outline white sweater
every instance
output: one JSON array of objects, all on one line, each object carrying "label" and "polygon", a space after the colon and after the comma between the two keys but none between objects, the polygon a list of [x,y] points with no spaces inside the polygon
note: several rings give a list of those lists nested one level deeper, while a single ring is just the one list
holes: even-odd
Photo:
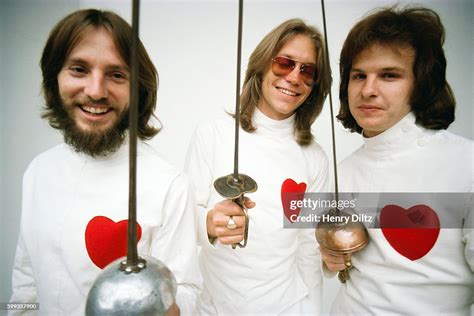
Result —
[{"label": "white sweater", "polygon": [[[95,158],[72,151],[68,145],[61,144],[41,154],[32,161],[24,176],[23,185],[23,205],[20,235],[15,259],[12,281],[14,291],[10,302],[23,303],[40,302],[39,315],[84,315],[86,297],[95,279],[102,270],[95,264],[102,255],[95,255],[94,260],[88,255],[93,249],[86,245],[86,226],[97,216],[104,216],[115,222],[128,219],[128,146],[124,145],[115,153],[105,158]],[[195,202],[189,180],[164,161],[146,144],[138,141],[137,172],[137,221],[143,230],[138,245],[138,253],[158,258],[172,270],[178,282],[177,303],[183,315],[192,315],[200,283],[196,243],[196,222],[193,210]],[[97,244],[94,250],[108,254],[109,246]],[[90,237],[97,233],[105,235],[105,231],[112,229],[113,225],[101,231],[92,231]]]},{"label": "white sweater", "polygon": [[[380,229],[369,229],[369,244],[365,249],[353,255],[352,261],[355,267],[350,273],[351,280],[342,285],[332,308],[333,314],[356,315],[377,315],[392,314],[415,315],[468,315],[473,313],[474,263],[473,209],[471,200],[465,208],[452,210],[452,216],[463,214],[465,221],[464,227],[447,224],[446,215],[447,210],[432,201],[421,201],[416,204],[427,204],[436,211],[440,220],[441,231],[433,247],[425,256],[413,261],[397,252],[389,243]],[[339,164],[340,191],[349,192],[473,192],[473,142],[444,131],[434,131],[425,129],[415,124],[415,116],[410,113],[390,129],[381,134],[371,138],[364,138],[364,145]]]},{"label": "white sweater", "polygon": [[256,202],[255,208],[249,210],[250,218],[248,243],[246,248],[233,249],[229,246],[218,243],[214,246],[209,243],[206,228],[206,214],[215,204],[223,199],[215,190],[213,186],[214,179],[233,173],[234,137],[234,120],[230,117],[199,127],[193,138],[187,157],[186,168],[195,185],[198,206],[199,240],[202,247],[200,261],[204,282],[204,290],[198,301],[198,307],[202,313],[234,314],[238,315],[263,313],[276,314],[299,302],[304,302],[305,306],[298,308],[314,315],[319,313],[321,305],[321,277],[320,258],[313,229],[283,229],[283,211],[281,201],[281,187],[284,180],[290,178],[299,183],[303,182],[307,184],[307,191],[317,191],[326,190],[328,167],[327,157],[320,146],[314,142],[306,147],[299,146],[294,139],[293,126],[294,116],[281,121],[276,121],[268,118],[257,109],[252,120],[257,129],[253,134],[240,130],[240,143],[239,172],[251,176],[258,183],[258,190],[254,193],[246,195]]}]

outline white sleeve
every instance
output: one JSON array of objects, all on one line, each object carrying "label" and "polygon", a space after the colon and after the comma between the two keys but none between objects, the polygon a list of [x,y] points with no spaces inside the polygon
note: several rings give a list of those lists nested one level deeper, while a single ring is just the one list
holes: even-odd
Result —
[{"label": "white sleeve", "polygon": [[186,157],[184,170],[190,177],[193,183],[196,196],[196,207],[195,207],[198,224],[198,242],[200,246],[214,247],[209,240],[207,230],[207,214],[210,208],[208,204],[213,181],[211,170],[211,164],[209,160],[211,155],[210,151],[205,149],[212,147],[208,144],[211,137],[206,137],[201,134],[201,130],[198,129],[193,136],[190,143]]},{"label": "white sleeve", "polygon": [[470,191],[467,195],[466,201],[464,203],[464,223],[462,233],[462,240],[465,244],[465,257],[468,264],[472,272],[474,272],[474,212],[474,183],[471,183]]},{"label": "white sleeve", "polygon": [[[10,299],[10,303],[34,303],[38,302],[37,298],[35,281],[31,265],[23,238],[20,234],[20,238],[17,245],[12,276],[12,291],[13,293]],[[33,312],[26,310],[10,310],[7,315],[24,315]]]},{"label": "white sleeve", "polygon": [[[27,248],[25,243],[24,236],[25,232],[23,228],[23,224],[25,208],[29,199],[31,199],[31,181],[29,180],[33,164],[32,163],[26,172],[23,180],[22,203],[22,216],[20,230],[20,234],[16,250],[12,274],[12,295],[10,299],[10,303],[38,303],[35,280]],[[33,314],[33,311],[23,310],[12,310],[7,314],[12,315]]]},{"label": "white sleeve", "polygon": [[315,307],[319,309],[319,314],[321,314],[322,298],[322,279],[321,266],[320,262],[321,260],[319,251],[316,246],[316,241],[313,229],[308,229],[302,228],[298,238],[297,266],[303,280],[308,288],[309,294],[309,298]]},{"label": "white sleeve", "polygon": [[[464,228],[463,231],[463,241],[465,244],[465,257],[470,267],[472,273],[473,272],[474,274],[474,229],[472,228]],[[474,302],[472,302],[470,308],[470,315],[474,315]],[[471,219],[472,221],[472,217],[471,215]]]},{"label": "white sleeve", "polygon": [[201,277],[199,267],[197,254],[196,231],[196,220],[194,211],[195,201],[190,182],[184,175],[178,175],[171,184],[164,202],[163,211],[164,216],[162,224],[159,230],[154,234],[152,242],[152,255],[162,260],[175,275],[178,285],[176,302],[181,311],[181,315],[194,315],[198,293],[201,288]]},{"label": "white sleeve", "polygon": [[463,241],[465,244],[465,257],[468,264],[472,272],[474,272],[474,216],[472,208],[473,206],[473,194],[471,193],[469,198],[470,202],[469,203],[467,213],[464,220],[463,234]]},{"label": "white sleeve", "polygon": [[[472,189],[468,196],[465,209],[466,213],[464,219],[464,225],[462,229],[462,240],[465,245],[465,249],[464,254],[465,254],[465,258],[472,272],[474,273],[474,220],[473,207],[474,203]],[[470,307],[470,315],[474,315],[474,301]]]},{"label": "white sleeve", "polygon": [[[319,314],[321,314],[322,300],[322,262],[315,235],[314,229],[308,229],[302,228],[299,235],[298,248],[298,254],[297,261],[298,269],[309,291],[309,297],[314,306],[319,309]],[[313,182],[308,186],[308,192],[328,192],[328,161],[326,155],[321,155],[321,163],[317,164],[316,176],[311,175],[311,178],[314,178]]]}]

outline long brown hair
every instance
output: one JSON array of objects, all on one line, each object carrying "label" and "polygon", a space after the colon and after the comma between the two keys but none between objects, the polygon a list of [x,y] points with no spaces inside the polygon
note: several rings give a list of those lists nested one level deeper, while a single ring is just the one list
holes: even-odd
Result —
[{"label": "long brown hair", "polygon": [[[110,33],[123,60],[130,66],[130,51],[132,36],[132,31],[130,25],[118,15],[109,11],[101,11],[93,9],[78,10],[70,14],[57,23],[51,32],[44,48],[40,64],[43,76],[42,88],[46,103],[42,117],[48,120],[49,124],[54,128],[62,130],[63,126],[56,114],[62,102],[59,93],[57,77],[62,68],[65,61],[72,50],[86,32],[91,28],[104,28]],[[140,39],[138,44],[139,76],[139,111],[138,136],[142,139],[148,139],[157,134],[159,130],[148,123],[156,107],[156,98],[158,83],[158,74]]]},{"label": "long brown hair", "polygon": [[265,36],[260,42],[250,56],[247,69],[240,100],[241,104],[241,111],[240,122],[244,130],[248,132],[252,132],[256,129],[252,123],[252,116],[261,97],[261,90],[264,73],[270,68],[271,61],[286,43],[295,36],[301,34],[306,35],[313,41],[317,58],[316,62],[318,73],[314,85],[310,94],[304,102],[295,112],[295,118],[294,127],[296,140],[300,145],[305,146],[311,143],[313,136],[311,132],[311,126],[320,113],[323,107],[324,101],[329,92],[332,80],[330,67],[327,63],[325,46],[322,34],[314,27],[308,25],[300,19],[291,19],[282,23]]},{"label": "long brown hair", "polygon": [[345,127],[354,132],[361,133],[362,129],[350,112],[348,101],[348,84],[353,60],[360,52],[374,44],[388,45],[394,48],[407,45],[415,50],[415,59],[413,69],[415,80],[414,87],[410,102],[411,108],[415,115],[417,123],[429,129],[445,129],[454,121],[455,99],[452,91],[446,79],[446,58],[442,47],[445,39],[445,31],[437,13],[430,9],[419,7],[408,7],[398,10],[394,7],[381,9],[363,19],[352,28],[345,41],[340,56],[340,99],[341,107],[337,117]]}]

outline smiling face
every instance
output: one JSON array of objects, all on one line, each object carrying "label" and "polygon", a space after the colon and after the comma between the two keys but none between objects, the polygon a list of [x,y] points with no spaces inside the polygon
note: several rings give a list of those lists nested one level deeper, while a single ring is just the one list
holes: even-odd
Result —
[{"label": "smiling face", "polygon": [[122,113],[128,108],[129,96],[129,74],[127,66],[121,57],[110,34],[103,28],[88,31],[72,50],[58,75],[58,83],[60,95],[66,109],[73,119],[80,130],[89,133],[99,133],[113,127]]},{"label": "smiling face", "polygon": [[68,122],[64,131],[65,141],[73,146],[76,150],[94,155],[102,155],[116,150],[122,144],[127,124],[127,112],[129,101],[129,70],[116,47],[113,39],[105,28],[90,28],[81,38],[77,44],[71,51],[57,77],[60,96],[65,113],[64,118]]},{"label": "smiling face", "polygon": [[413,66],[415,53],[411,47],[407,46],[395,48],[390,46],[383,46],[379,44],[374,44],[357,55],[353,61],[348,84],[348,94],[349,108],[357,123],[363,130],[364,136],[369,137],[375,136],[390,128],[403,118],[410,110],[410,100],[414,86]]},{"label": "smiling face", "polygon": [[291,116],[300,105],[304,102],[311,92],[312,86],[306,84],[303,77],[300,73],[300,67],[302,63],[307,64],[316,64],[316,59],[315,48],[311,39],[307,35],[298,34],[289,40],[281,49],[276,56],[285,56],[298,62],[293,70],[286,76],[278,76],[273,73],[270,66],[269,64],[262,80],[262,93],[258,105],[259,110],[268,117],[277,120],[285,119]]}]

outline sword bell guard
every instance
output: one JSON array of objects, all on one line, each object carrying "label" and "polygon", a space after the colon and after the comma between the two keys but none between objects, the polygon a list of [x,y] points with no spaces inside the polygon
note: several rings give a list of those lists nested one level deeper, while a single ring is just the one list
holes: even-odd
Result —
[{"label": "sword bell guard", "polygon": [[236,199],[240,197],[246,193],[251,193],[256,191],[258,187],[256,182],[250,177],[244,174],[239,173],[237,177],[233,174],[218,178],[214,182],[214,187],[219,194],[225,198],[230,199]]},{"label": "sword bell guard", "polygon": [[175,301],[177,290],[177,282],[173,274],[165,264],[159,260],[149,256],[145,256],[139,259],[138,265],[139,269],[127,269],[126,257],[117,259],[102,270],[89,291],[87,298],[85,312],[85,316],[118,315],[129,315],[133,316],[144,315],[165,315]]},{"label": "sword bell guard", "polygon": [[339,280],[344,284],[349,277],[349,268],[350,270],[353,266],[349,255],[364,248],[368,242],[368,236],[366,228],[359,221],[353,221],[351,215],[338,209],[331,209],[328,213],[330,217],[345,217],[349,218],[348,223],[340,223],[343,221],[325,222],[319,222],[316,228],[315,235],[320,246],[331,254],[344,256],[346,269],[339,272]]},{"label": "sword bell guard", "polygon": [[214,187],[219,194],[225,198],[230,199],[239,205],[244,213],[245,219],[244,239],[243,239],[242,243],[237,243],[231,245],[234,250],[238,246],[241,248],[245,248],[248,240],[249,218],[248,212],[244,204],[244,193],[251,193],[256,191],[258,187],[256,182],[250,177],[244,174],[239,173],[236,178],[235,174],[231,174],[217,179],[214,182]]}]

